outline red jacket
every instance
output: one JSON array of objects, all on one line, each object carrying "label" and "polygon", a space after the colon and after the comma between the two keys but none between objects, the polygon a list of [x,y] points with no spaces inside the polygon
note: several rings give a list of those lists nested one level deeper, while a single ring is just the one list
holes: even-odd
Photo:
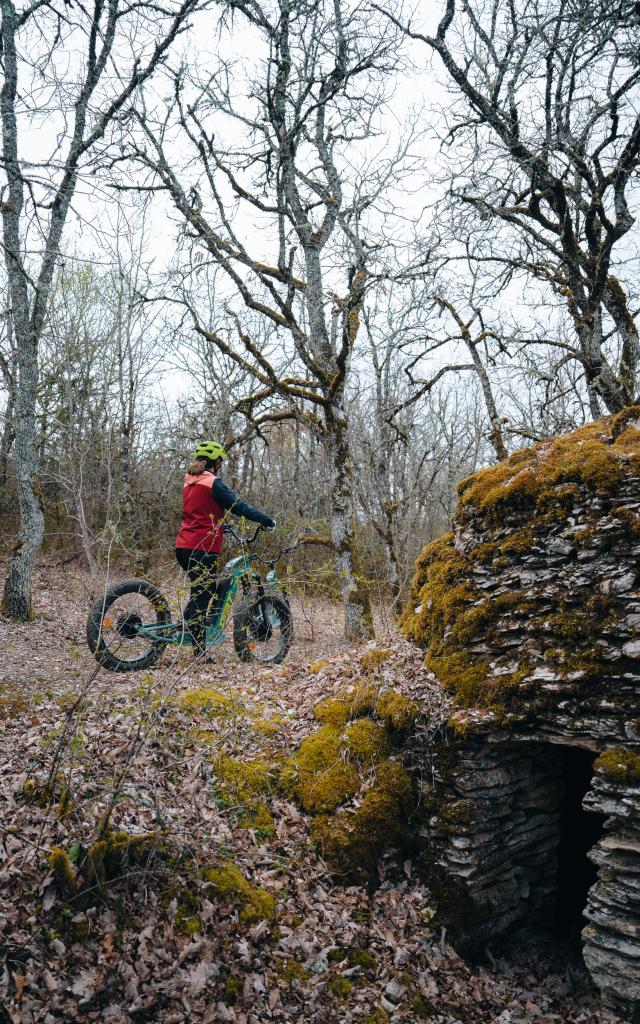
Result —
[{"label": "red jacket", "polygon": [[206,471],[197,476],[186,475],[183,490],[183,509],[181,526],[176,539],[176,547],[218,554],[222,549],[224,511],[212,496],[212,487],[216,477],[210,472]]}]

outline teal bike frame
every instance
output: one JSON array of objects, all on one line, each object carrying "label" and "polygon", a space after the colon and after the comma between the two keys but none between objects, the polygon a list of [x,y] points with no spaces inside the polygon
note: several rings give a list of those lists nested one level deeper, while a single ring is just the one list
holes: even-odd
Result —
[{"label": "teal bike frame", "polygon": [[[253,570],[249,551],[243,547],[243,554],[227,562],[222,571],[221,582],[226,582],[227,590],[223,603],[213,623],[207,621],[205,631],[205,643],[207,647],[220,645],[226,640],[225,627],[231,614],[233,604],[239,587],[247,594],[253,581],[257,583],[256,598],[281,589],[275,568],[270,569],[266,574],[264,583]],[[170,645],[184,646],[192,644],[192,637],[181,621],[168,623],[151,623],[138,626],[137,634],[153,641]]]}]

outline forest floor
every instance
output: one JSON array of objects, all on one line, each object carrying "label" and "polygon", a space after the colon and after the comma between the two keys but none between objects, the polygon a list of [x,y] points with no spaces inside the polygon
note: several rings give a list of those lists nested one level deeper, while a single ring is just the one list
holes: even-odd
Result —
[{"label": "forest floor", "polygon": [[[312,708],[324,697],[360,683],[362,650],[343,641],[339,607],[324,599],[295,600],[296,642],[284,665],[257,669],[236,660],[232,643],[224,644],[212,666],[194,667],[184,652],[163,658],[152,671],[119,676],[98,670],[83,640],[90,586],[78,568],[41,564],[35,577],[35,621],[20,626],[0,619],[0,1024],[62,1021],[235,1022],[241,1024],[294,1021],[381,1024],[428,1019],[438,1024],[530,1021],[611,1024],[618,1019],[603,1011],[578,960],[553,946],[522,947],[481,966],[468,965],[428,923],[433,913],[430,892],[415,875],[411,861],[384,863],[377,888],[336,884],[310,841],[307,817],[273,785],[263,791],[269,814],[259,827],[247,820],[240,803],[223,800],[211,764],[214,754],[275,766],[317,727]],[[439,709],[432,682],[422,667],[420,653],[396,637],[389,621],[378,621],[378,641],[395,653],[381,668],[385,681]],[[148,838],[122,852],[105,846],[91,886],[81,867],[109,811],[111,832]],[[183,693],[204,688],[216,691],[226,713],[182,706]],[[214,899],[203,879],[216,864],[238,883]]]}]

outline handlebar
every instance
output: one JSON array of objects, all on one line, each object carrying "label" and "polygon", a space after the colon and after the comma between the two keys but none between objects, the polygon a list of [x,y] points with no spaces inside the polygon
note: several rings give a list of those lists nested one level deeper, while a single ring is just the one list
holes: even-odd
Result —
[{"label": "handlebar", "polygon": [[257,539],[259,533],[266,529],[262,524],[258,524],[253,536],[249,538],[243,536],[236,532],[233,526],[229,524],[223,524],[223,533],[232,535],[237,542],[241,544],[253,545]]},{"label": "handlebar", "polygon": [[[267,529],[262,524],[258,524],[252,537],[244,537],[237,532],[230,524],[225,523],[223,526],[223,533],[231,535],[240,545],[252,546],[256,541],[260,533]],[[256,560],[273,567],[281,557],[294,551],[307,541],[305,537],[299,537],[297,541],[292,545],[281,550],[275,559],[266,559],[257,555],[251,556]]]}]

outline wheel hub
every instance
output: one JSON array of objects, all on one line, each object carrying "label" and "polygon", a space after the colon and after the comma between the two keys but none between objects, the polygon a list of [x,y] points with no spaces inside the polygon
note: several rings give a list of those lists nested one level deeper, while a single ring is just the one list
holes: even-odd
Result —
[{"label": "wheel hub", "polygon": [[128,613],[120,616],[117,621],[116,626],[117,632],[123,637],[129,639],[133,639],[138,636],[140,627],[142,626],[142,619],[137,613]]}]

